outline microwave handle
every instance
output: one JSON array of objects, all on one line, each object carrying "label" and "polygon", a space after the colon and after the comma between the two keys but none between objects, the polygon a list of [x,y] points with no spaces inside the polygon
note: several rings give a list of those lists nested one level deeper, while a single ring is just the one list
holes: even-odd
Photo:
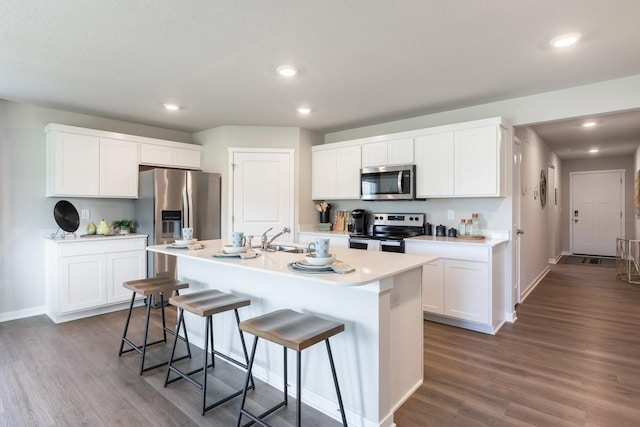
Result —
[{"label": "microwave handle", "polygon": [[403,171],[399,171],[398,173],[397,182],[398,194],[404,194],[403,192],[402,183]]}]

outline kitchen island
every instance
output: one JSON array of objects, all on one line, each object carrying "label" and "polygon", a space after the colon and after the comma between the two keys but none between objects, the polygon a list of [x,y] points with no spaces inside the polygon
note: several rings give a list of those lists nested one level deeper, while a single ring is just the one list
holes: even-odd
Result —
[{"label": "kitchen island", "polygon": [[[436,259],[432,256],[363,251],[343,248],[332,248],[338,259],[354,267],[356,271],[346,274],[302,274],[289,271],[288,263],[303,259],[303,254],[283,252],[265,252],[251,259],[213,257],[229,242],[218,240],[200,242],[206,247],[199,250],[177,249],[162,245],[148,247],[149,251],[177,256],[179,278],[190,283],[189,292],[213,288],[250,297],[253,304],[239,311],[242,320],[282,308],[289,308],[317,315],[345,323],[345,331],[331,339],[333,352],[348,422],[354,426],[393,426],[393,413],[423,382],[423,326],[421,300],[422,266]],[[306,350],[303,359],[303,402],[338,420],[338,407],[325,348],[320,345]],[[254,375],[278,389],[282,387],[282,351],[280,347],[263,343],[256,353]],[[242,352],[232,313],[223,313],[214,319],[217,349],[241,359]],[[187,323],[191,342],[197,345],[202,342],[203,326],[200,319],[188,318]],[[288,379],[295,379],[292,357]],[[288,392],[293,393],[296,389],[292,383]]]}]

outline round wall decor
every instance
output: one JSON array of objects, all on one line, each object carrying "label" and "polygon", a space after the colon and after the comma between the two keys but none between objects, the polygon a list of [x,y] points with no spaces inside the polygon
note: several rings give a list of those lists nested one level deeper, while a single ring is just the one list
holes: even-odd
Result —
[{"label": "round wall decor", "polygon": [[547,198],[547,179],[546,174],[544,170],[541,170],[540,177],[539,192],[540,190],[540,201],[542,208],[544,208],[546,204]]}]

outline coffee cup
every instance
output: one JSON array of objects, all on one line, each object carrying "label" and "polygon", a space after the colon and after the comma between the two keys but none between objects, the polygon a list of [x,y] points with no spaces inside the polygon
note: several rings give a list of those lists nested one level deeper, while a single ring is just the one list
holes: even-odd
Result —
[{"label": "coffee cup", "polygon": [[182,228],[182,239],[185,240],[192,240],[193,238],[193,228]]},{"label": "coffee cup", "polygon": [[233,232],[232,235],[232,246],[237,247],[242,247],[246,245],[246,239],[244,235],[244,232]]},{"label": "coffee cup", "polygon": [[325,258],[329,256],[329,249],[330,239],[318,239],[308,245],[308,252],[311,254],[315,253],[316,258]]}]

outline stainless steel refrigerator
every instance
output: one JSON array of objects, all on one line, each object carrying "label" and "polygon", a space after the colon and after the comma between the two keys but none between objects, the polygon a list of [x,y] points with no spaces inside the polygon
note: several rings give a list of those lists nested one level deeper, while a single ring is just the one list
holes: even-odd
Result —
[{"label": "stainless steel refrigerator", "polygon": [[[162,169],[158,168],[139,172],[139,197],[135,204],[135,213],[138,224],[136,232],[149,235],[148,241],[150,245],[168,244],[181,237],[181,230],[184,226],[193,228],[193,237],[199,240],[219,239],[221,227],[221,178],[219,174],[172,169]],[[148,253],[148,277],[176,277],[176,258],[168,255]]]}]

